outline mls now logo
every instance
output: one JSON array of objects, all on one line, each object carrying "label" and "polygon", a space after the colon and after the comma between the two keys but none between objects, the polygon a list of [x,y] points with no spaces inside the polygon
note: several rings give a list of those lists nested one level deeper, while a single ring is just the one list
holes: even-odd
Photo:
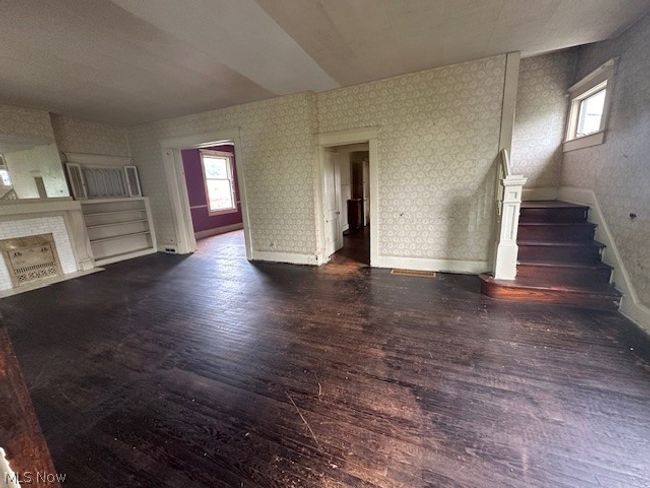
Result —
[{"label": "mls now logo", "polygon": [[53,484],[58,483],[60,484],[64,482],[66,478],[66,474],[61,473],[35,472],[31,472],[27,471],[22,473],[5,473],[4,478],[4,483],[0,488],[12,488],[20,486],[21,484],[28,485],[33,483],[42,484]]}]

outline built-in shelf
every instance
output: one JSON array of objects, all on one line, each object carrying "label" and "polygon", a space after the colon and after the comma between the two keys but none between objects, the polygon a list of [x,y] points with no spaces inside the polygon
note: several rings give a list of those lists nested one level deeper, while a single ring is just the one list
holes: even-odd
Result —
[{"label": "built-in shelf", "polygon": [[143,222],[148,222],[148,219],[140,219],[136,220],[132,220],[116,222],[108,223],[104,224],[90,225],[87,226],[87,229],[91,229],[98,228],[114,226],[118,225],[134,223]]},{"label": "built-in shelf", "polygon": [[[119,214],[130,213],[139,212],[143,213],[147,211],[144,209],[128,209],[126,210],[120,210],[116,211],[102,212],[84,213],[84,216],[88,217],[104,215],[110,215]],[[84,203],[85,206],[89,203]]]},{"label": "built-in shelf", "polygon": [[92,252],[96,265],[103,265],[144,255],[149,253],[156,252],[156,241],[147,197],[113,199],[89,200],[81,202],[83,214]]},{"label": "built-in shelf", "polygon": [[119,239],[145,234],[150,234],[150,232],[148,231],[143,231],[139,232],[129,233],[117,235],[100,238],[94,239],[90,239],[91,244],[95,242],[99,242],[117,239]]}]

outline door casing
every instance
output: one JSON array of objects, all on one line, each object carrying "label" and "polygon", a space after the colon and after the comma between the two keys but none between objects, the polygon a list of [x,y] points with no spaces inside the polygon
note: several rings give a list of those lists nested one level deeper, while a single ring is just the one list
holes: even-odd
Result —
[{"label": "door casing", "polygon": [[340,196],[341,188],[340,166],[339,166],[336,153],[330,148],[325,149],[326,156],[324,162],[323,182],[324,196],[324,213],[325,225],[324,229],[325,237],[325,257],[329,259],[330,256],[343,247],[341,216],[341,200]]},{"label": "door casing", "polygon": [[316,187],[315,198],[315,206],[316,218],[319,225],[319,237],[320,243],[319,262],[323,263],[329,261],[329,256],[326,256],[325,233],[326,226],[325,219],[325,211],[326,207],[324,182],[325,160],[327,156],[326,149],[337,146],[362,143],[368,143],[369,147],[370,224],[371,228],[370,235],[370,266],[379,262],[379,245],[380,229],[378,223],[379,193],[378,174],[378,141],[380,128],[376,127],[370,127],[323,133],[318,134],[319,156],[319,170]]},{"label": "door casing", "polygon": [[[176,240],[171,246],[180,254],[193,253],[196,249],[196,240],[193,229],[181,153],[181,149],[191,149],[211,147],[218,144],[227,143],[233,143],[236,152],[240,144],[239,128],[233,128],[205,134],[196,134],[188,136],[160,140],[160,144],[171,209],[171,213]],[[245,158],[237,155],[237,175],[242,213],[246,256],[249,260],[254,259],[250,234],[248,208],[246,194],[245,170],[246,166]],[[159,243],[159,248],[165,248],[165,243]]]}]

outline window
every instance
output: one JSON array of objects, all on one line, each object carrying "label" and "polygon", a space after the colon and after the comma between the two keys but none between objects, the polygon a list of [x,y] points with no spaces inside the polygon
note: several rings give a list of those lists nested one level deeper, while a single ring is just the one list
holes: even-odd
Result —
[{"label": "window", "polygon": [[4,186],[10,186],[13,184],[12,183],[9,172],[6,168],[2,167],[0,167],[0,183]]},{"label": "window", "polygon": [[581,100],[579,106],[576,132],[575,137],[581,137],[592,134],[601,130],[601,124],[604,111],[604,106],[607,90],[605,81],[604,85],[601,89],[598,85],[598,91]]},{"label": "window", "polygon": [[564,151],[580,149],[604,143],[605,133],[607,125],[607,118],[612,90],[613,76],[616,59],[612,59],[571,87],[569,93],[571,101],[566,138],[564,144]]},{"label": "window", "polygon": [[201,158],[206,190],[208,208],[210,215],[237,212],[237,207],[234,182],[234,172],[232,155],[228,153],[213,151],[201,150]]}]

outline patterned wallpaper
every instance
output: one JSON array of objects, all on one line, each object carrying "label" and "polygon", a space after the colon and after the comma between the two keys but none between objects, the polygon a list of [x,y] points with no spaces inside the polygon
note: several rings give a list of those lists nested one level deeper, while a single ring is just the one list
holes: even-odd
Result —
[{"label": "patterned wallpaper", "polygon": [[45,111],[37,110],[5,105],[0,105],[0,135],[27,135],[51,141],[53,138],[53,133],[49,113]]},{"label": "patterned wallpaper", "polygon": [[568,105],[567,90],[572,83],[575,66],[575,54],[572,49],[559,52],[527,58],[521,60],[515,124],[513,138],[511,160],[515,172],[528,177],[527,188],[540,187],[558,187],[560,183],[562,149]]},{"label": "patterned wallpaper", "polygon": [[478,61],[450,66],[318,94],[308,93],[288,96],[131,127],[129,135],[132,154],[141,172],[145,193],[150,197],[159,240],[163,244],[174,244],[176,240],[162,165],[159,141],[163,139],[239,127],[241,143],[236,149],[246,182],[253,249],[260,251],[275,251],[313,255],[318,251],[319,235],[314,206],[314,189],[318,168],[315,133],[381,125],[379,156],[379,195],[380,255],[468,260],[487,260],[493,224],[494,159],[497,151],[505,64],[505,55]]},{"label": "patterned wallpaper", "polygon": [[324,132],[379,125],[379,160],[370,164],[377,164],[379,183],[379,254],[385,256],[470,260],[487,260],[493,221],[494,159],[497,154],[505,63],[505,55],[467,63],[454,65],[317,94],[320,131]]},{"label": "patterned wallpaper", "polygon": [[[650,306],[650,68],[650,14],[616,39],[580,48],[578,54],[576,79],[580,79],[604,62],[615,56],[620,56],[615,82],[608,129],[605,144],[565,153],[563,165],[562,185],[593,189],[597,197],[625,265],[640,298],[645,304]],[[629,213],[636,213],[638,217],[631,220]]]},{"label": "patterned wallpaper", "polygon": [[123,128],[52,114],[52,125],[57,142],[60,151],[117,156],[130,156],[128,137],[128,130]]},{"label": "patterned wallpaper", "polygon": [[317,249],[317,237],[314,204],[314,182],[317,158],[315,142],[316,120],[314,93],[304,93],[161,121],[132,128],[129,136],[134,159],[140,170],[145,194],[150,197],[160,243],[174,244],[176,240],[166,186],[159,141],[164,139],[233,128],[240,128],[240,145],[236,147],[239,168],[244,174],[250,219],[252,245],[255,250],[316,255]]}]

